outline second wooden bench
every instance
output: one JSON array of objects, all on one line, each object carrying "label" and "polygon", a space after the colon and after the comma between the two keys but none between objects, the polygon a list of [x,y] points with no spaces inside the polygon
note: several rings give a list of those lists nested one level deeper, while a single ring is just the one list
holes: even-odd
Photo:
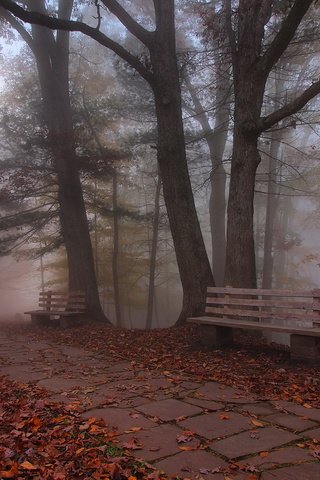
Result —
[{"label": "second wooden bench", "polygon": [[234,329],[258,330],[280,332],[290,334],[291,358],[295,360],[310,361],[320,361],[320,289],[309,291],[280,290],[209,287],[207,291],[205,316],[189,318],[187,321],[201,325],[202,340],[204,344],[219,347],[232,343]]},{"label": "second wooden bench", "polygon": [[68,293],[64,292],[46,291],[44,292],[40,292],[39,297],[39,309],[26,312],[24,313],[31,315],[31,322],[38,324],[42,324],[49,323],[51,320],[58,319],[62,327],[66,327],[70,325],[72,320],[73,323],[85,315],[86,307],[85,295],[84,292],[72,292]]}]

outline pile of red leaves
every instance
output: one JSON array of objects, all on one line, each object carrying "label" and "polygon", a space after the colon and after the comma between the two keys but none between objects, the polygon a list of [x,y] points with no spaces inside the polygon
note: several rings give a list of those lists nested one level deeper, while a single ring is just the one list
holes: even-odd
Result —
[{"label": "pile of red leaves", "polygon": [[46,400],[44,391],[33,385],[29,386],[18,383],[5,378],[0,378],[0,479],[9,479],[40,480],[44,479],[57,480],[89,478],[99,480],[111,479],[116,480],[164,480],[151,466],[133,459],[129,452],[116,445],[116,431],[111,431],[94,419],[84,420],[79,417],[76,410],[76,405],[62,406]]},{"label": "pile of red leaves", "polygon": [[[289,353],[284,349],[274,349],[264,344],[261,340],[250,337],[243,337],[235,346],[221,350],[208,350],[201,346],[198,327],[189,325],[176,328],[147,331],[139,330],[121,330],[98,324],[89,324],[62,331],[59,327],[37,327],[25,324],[24,334],[34,338],[82,347],[96,352],[101,357],[107,358],[109,363],[121,360],[129,360],[141,368],[150,369],[169,370],[188,374],[199,380],[212,380],[237,387],[254,394],[261,399],[276,400],[280,399],[293,401],[297,403],[320,407],[320,369],[306,364],[294,364],[289,362]],[[11,325],[10,330],[14,335],[17,331]],[[24,330],[19,326],[18,334]]]}]

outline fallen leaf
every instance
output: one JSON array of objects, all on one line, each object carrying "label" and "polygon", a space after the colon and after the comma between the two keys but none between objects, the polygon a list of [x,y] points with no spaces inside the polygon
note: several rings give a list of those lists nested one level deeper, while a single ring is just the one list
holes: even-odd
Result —
[{"label": "fallen leaf", "polygon": [[137,432],[143,429],[142,428],[142,427],[137,426],[135,427],[130,428],[129,432]]},{"label": "fallen leaf", "polygon": [[320,449],[318,450],[314,450],[312,453],[312,454],[315,458],[320,459]]},{"label": "fallen leaf", "polygon": [[251,423],[257,427],[262,428],[265,426],[264,423],[261,422],[257,420],[253,419],[251,419]]},{"label": "fallen leaf", "polygon": [[227,420],[231,417],[225,413],[220,413],[219,416],[220,419],[223,420]]},{"label": "fallen leaf", "polygon": [[14,463],[9,470],[6,470],[0,471],[0,477],[3,478],[13,478],[17,475],[19,474],[19,469],[17,464],[15,463]]},{"label": "fallen leaf", "polygon": [[264,451],[263,451],[259,453],[259,455],[261,458],[265,458],[268,457],[269,453],[270,452]]},{"label": "fallen leaf", "polygon": [[19,466],[24,469],[27,470],[37,470],[38,467],[37,467],[31,463],[27,461],[24,462],[19,465]]},{"label": "fallen leaf", "polygon": [[125,448],[131,450],[137,450],[142,448],[140,444],[138,444],[136,439],[134,438],[133,438],[128,441],[129,442],[125,442],[121,445]]}]

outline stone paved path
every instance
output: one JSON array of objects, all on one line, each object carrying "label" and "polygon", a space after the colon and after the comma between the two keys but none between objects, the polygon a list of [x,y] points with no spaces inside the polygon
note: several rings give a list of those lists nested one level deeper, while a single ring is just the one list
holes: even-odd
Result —
[{"label": "stone paved path", "polygon": [[[85,418],[102,418],[110,426],[118,429],[120,443],[133,441],[141,448],[135,451],[137,457],[143,458],[168,474],[192,479],[221,480],[225,478],[224,474],[214,472],[232,460],[255,467],[258,480],[314,480],[320,478],[320,463],[309,448],[301,448],[305,442],[312,440],[320,441],[320,410],[301,406],[284,401],[274,402],[260,401],[242,391],[213,382],[200,383],[175,372],[161,372],[143,371],[127,362],[109,365],[97,354],[76,348],[21,338],[13,338],[6,332],[0,332],[0,373],[23,382],[34,382],[47,389],[51,400],[67,403],[79,401]],[[250,478],[250,474],[237,472],[226,478],[237,480]]]}]

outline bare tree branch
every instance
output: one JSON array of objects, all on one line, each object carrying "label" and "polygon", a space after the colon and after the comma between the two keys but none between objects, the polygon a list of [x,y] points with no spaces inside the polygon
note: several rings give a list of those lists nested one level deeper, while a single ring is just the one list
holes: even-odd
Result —
[{"label": "bare tree branch", "polygon": [[0,8],[0,17],[4,18],[20,35],[22,38],[27,44],[32,51],[34,53],[35,53],[36,47],[32,37],[23,26],[15,17],[15,16],[10,13],[5,9],[4,8]]},{"label": "bare tree branch", "polygon": [[135,21],[123,7],[115,0],[101,0],[104,5],[108,8],[111,13],[115,15],[118,19],[127,29],[131,33],[146,46],[149,47],[153,41],[154,36],[154,32],[151,32],[142,27],[139,23]]},{"label": "bare tree branch", "polygon": [[232,19],[231,0],[224,0],[225,14],[226,12],[225,26],[229,41],[231,52],[233,68],[235,68],[237,64],[238,59],[237,56],[237,46],[236,42],[235,33],[232,27]]},{"label": "bare tree branch", "polygon": [[9,11],[24,22],[45,26],[53,30],[57,30],[78,31],[88,36],[115,53],[139,73],[148,83],[153,84],[153,75],[143,64],[139,59],[128,51],[122,46],[98,30],[82,22],[77,21],[60,19],[32,11],[28,11],[19,6],[13,0],[0,0],[0,6]]},{"label": "bare tree branch", "polygon": [[256,69],[261,72],[267,77],[273,67],[285,51],[293,38],[304,16],[313,2],[313,0],[295,0],[294,4],[288,14],[283,21],[279,31],[265,53],[258,62],[256,66]]},{"label": "bare tree branch", "polygon": [[258,128],[259,134],[269,129],[274,125],[283,119],[298,112],[300,110],[311,100],[320,93],[320,79],[316,82],[315,82],[299,96],[289,103],[278,110],[265,117],[261,118],[258,123]]}]

